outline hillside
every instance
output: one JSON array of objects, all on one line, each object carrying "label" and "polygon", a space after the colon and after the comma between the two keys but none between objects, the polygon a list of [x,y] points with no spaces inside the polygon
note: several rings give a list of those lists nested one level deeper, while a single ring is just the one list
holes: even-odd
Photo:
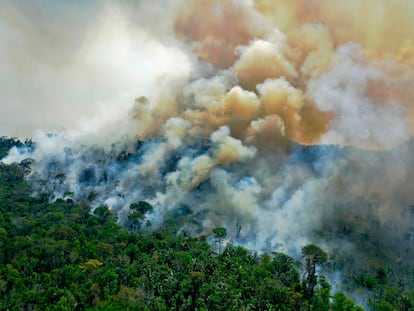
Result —
[{"label": "hillside", "polygon": [[0,183],[2,268],[0,276],[1,309],[12,310],[76,309],[201,310],[373,310],[414,310],[414,41],[414,0],[166,0],[136,1],[0,0],[0,136]]},{"label": "hillside", "polygon": [[341,293],[336,293],[330,303],[331,287],[322,275],[318,277],[317,285],[309,292],[309,283],[301,277],[303,270],[301,263],[282,253],[259,254],[228,244],[218,255],[205,240],[206,236],[193,237],[172,234],[168,226],[149,235],[143,235],[126,230],[116,224],[116,215],[105,207],[97,207],[92,214],[89,206],[62,199],[50,204],[47,195],[32,197],[30,187],[23,179],[23,169],[17,165],[0,165],[0,226],[2,259],[0,269],[1,295],[1,310],[238,310],[305,310],[310,308],[320,310],[360,310]]},{"label": "hillside", "polygon": [[[331,291],[331,286],[322,275],[327,275],[329,280],[335,272],[342,271],[342,289],[346,290],[362,303],[377,310],[410,310],[414,305],[413,266],[401,260],[393,261],[388,249],[376,249],[378,240],[367,238],[361,239],[358,232],[345,232],[319,231],[319,235],[328,240],[330,234],[340,235],[356,244],[356,252],[348,255],[340,251],[329,254],[329,259],[322,267],[314,293],[309,295],[305,261],[300,261],[280,252],[258,254],[242,247],[226,244],[218,254],[218,246],[224,239],[215,239],[213,234],[192,237],[190,231],[182,230],[182,226],[190,221],[191,213],[172,214],[161,229],[149,230],[145,225],[146,214],[153,208],[148,204],[142,202],[133,206],[124,227],[116,225],[117,215],[104,206],[97,207],[91,214],[91,207],[86,204],[75,203],[72,199],[59,199],[51,204],[47,192],[33,197],[31,187],[24,179],[27,166],[1,164],[0,181],[1,233],[3,237],[1,247],[4,257],[1,268],[3,310],[12,310],[22,307],[32,310],[83,310],[88,308],[107,310],[226,310],[355,310],[353,303],[342,294]],[[311,147],[300,150],[311,164],[311,156],[318,148]],[[357,219],[348,219],[347,227],[358,226]],[[2,138],[3,145],[12,143],[10,139]],[[359,263],[357,258],[365,258]]]}]

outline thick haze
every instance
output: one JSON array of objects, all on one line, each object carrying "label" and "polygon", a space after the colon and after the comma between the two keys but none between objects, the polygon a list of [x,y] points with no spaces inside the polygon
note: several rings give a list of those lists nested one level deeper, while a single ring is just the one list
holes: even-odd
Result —
[{"label": "thick haze", "polygon": [[77,130],[97,132],[114,122],[125,118],[133,100],[138,95],[153,96],[160,83],[159,79],[166,75],[175,80],[187,75],[190,67],[186,56],[173,45],[163,44],[144,29],[134,24],[135,12],[142,14],[138,4],[134,12],[130,12],[127,7],[100,1],[83,2],[59,1],[6,1],[0,1],[0,39],[2,43],[0,49],[0,130],[2,134],[32,137],[38,130],[54,132]]},{"label": "thick haze", "polygon": [[384,252],[392,250],[390,258],[410,260],[412,254],[414,193],[410,186],[414,177],[413,144],[410,139],[414,132],[414,3],[407,0],[316,0],[158,1],[105,2],[3,1],[0,7],[0,68],[0,130],[2,134],[34,137],[36,149],[13,149],[3,161],[7,163],[33,157],[31,180],[38,191],[51,191],[53,199],[70,196],[78,200],[92,201],[93,207],[104,203],[118,212],[121,220],[126,220],[131,203],[146,199],[155,208],[147,217],[156,228],[170,215],[186,213],[193,222],[183,225],[197,233],[209,233],[214,226],[227,226],[231,239],[258,250],[283,249],[293,253],[306,243],[317,242],[330,249],[340,246],[345,253],[353,245],[343,233],[351,231],[354,236],[370,235]]}]

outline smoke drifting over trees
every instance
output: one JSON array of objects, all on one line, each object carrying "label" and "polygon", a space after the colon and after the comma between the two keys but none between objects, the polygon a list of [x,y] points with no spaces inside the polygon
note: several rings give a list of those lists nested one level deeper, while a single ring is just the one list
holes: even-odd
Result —
[{"label": "smoke drifting over trees", "polygon": [[127,220],[130,204],[146,200],[155,208],[145,216],[154,228],[160,227],[169,216],[185,212],[196,235],[220,226],[228,229],[227,238],[256,250],[286,250],[292,254],[308,243],[318,243],[330,251],[364,253],[369,247],[367,240],[374,241],[387,259],[413,260],[413,215],[414,193],[409,181],[414,178],[413,143],[410,139],[414,131],[414,74],[414,7],[410,1],[327,1],[281,0],[159,1],[128,1],[89,3],[3,1],[0,5],[0,37],[4,43],[0,49],[0,81],[4,88],[0,95],[0,130],[8,135],[32,136],[36,146],[14,148],[2,162],[9,163],[33,158],[32,172],[28,177],[39,192],[48,191],[53,199],[69,197],[92,202],[93,206],[106,205],[117,212],[121,220]]}]

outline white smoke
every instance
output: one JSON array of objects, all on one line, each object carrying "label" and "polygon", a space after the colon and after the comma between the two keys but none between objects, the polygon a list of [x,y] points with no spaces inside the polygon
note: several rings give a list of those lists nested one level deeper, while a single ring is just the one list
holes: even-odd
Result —
[{"label": "white smoke", "polygon": [[409,132],[407,124],[403,121],[405,110],[395,99],[379,99],[375,101],[368,96],[368,90],[370,82],[384,81],[388,79],[378,68],[364,64],[363,54],[359,46],[350,44],[339,48],[334,58],[332,69],[318,79],[310,82],[310,88],[318,107],[324,111],[332,112],[334,116],[329,130],[322,139],[322,143],[348,145],[357,145],[382,149],[388,146],[401,144],[409,138]]},{"label": "white smoke", "polygon": [[186,54],[171,41],[167,44],[144,29],[135,27],[130,21],[130,17],[124,6],[109,2],[76,4],[72,5],[64,2],[46,1],[43,6],[23,1],[11,1],[7,0],[0,3],[0,39],[2,43],[0,50],[0,83],[2,87],[0,97],[0,130],[3,135],[33,137],[38,130],[54,132],[59,131],[77,131],[83,133],[110,133],[119,129],[135,97],[144,95],[151,99],[157,96],[159,80],[163,78],[165,82],[186,79],[191,69],[191,64]]},{"label": "white smoke", "polygon": [[[413,178],[412,142],[397,148],[411,136],[412,93],[406,88],[400,92],[400,83],[406,87],[412,79],[406,54],[388,58],[374,55],[360,44],[344,43],[334,20],[322,25],[304,21],[298,26],[300,14],[287,14],[285,21],[272,23],[275,12],[258,7],[251,1],[236,2],[232,1],[191,2],[158,0],[156,4],[124,2],[76,5],[56,4],[44,10],[37,5],[24,2],[5,1],[0,4],[0,38],[4,44],[0,48],[0,82],[4,89],[0,94],[0,132],[9,135],[26,135],[34,138],[35,148],[13,148],[2,162],[11,163],[33,158],[32,171],[28,178],[37,193],[48,192],[52,199],[67,198],[89,202],[94,207],[104,204],[118,212],[121,224],[128,216],[130,204],[144,200],[150,202],[155,209],[147,215],[155,230],[171,217],[184,212],[188,222],[196,225],[196,234],[209,234],[214,226],[227,226],[230,240],[258,251],[283,250],[295,255],[306,243],[315,241],[334,253],[340,244],[347,251],[354,245],[346,239],[371,233],[380,245],[400,253],[404,260],[411,260],[410,235],[413,229],[406,211],[414,201],[409,181]],[[173,12],[164,18],[160,4],[166,4]],[[285,13],[293,12],[292,2],[285,2]],[[340,146],[304,145],[318,143],[335,144]],[[205,25],[196,28],[199,17],[205,21]],[[348,146],[377,150],[369,151]]]}]

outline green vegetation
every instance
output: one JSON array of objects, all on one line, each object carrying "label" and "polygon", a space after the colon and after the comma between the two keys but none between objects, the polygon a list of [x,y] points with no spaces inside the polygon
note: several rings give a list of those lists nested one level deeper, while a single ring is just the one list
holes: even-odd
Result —
[{"label": "green vegetation", "polygon": [[[316,276],[317,267],[326,264],[328,257],[323,250],[313,244],[302,248],[303,265],[285,254],[277,253],[258,255],[243,248],[230,245],[222,246],[227,233],[225,228],[220,227],[213,229],[212,236],[218,244],[219,251],[215,253],[204,237],[195,238],[186,235],[176,236],[171,234],[169,228],[146,235],[139,234],[139,229],[145,219],[144,214],[153,208],[147,202],[141,202],[131,205],[131,213],[127,218],[125,227],[118,226],[115,214],[105,206],[97,207],[91,214],[89,205],[75,203],[69,199],[48,203],[48,195],[30,196],[31,190],[23,177],[24,169],[18,165],[0,165],[0,310],[333,310],[363,310],[342,293],[332,293],[330,285],[323,276]],[[381,268],[372,276],[368,274],[361,277],[358,284],[370,293],[369,302],[376,310],[414,310],[414,293],[400,290],[391,282],[386,268]]]},{"label": "green vegetation", "polygon": [[305,259],[305,269],[306,279],[305,288],[306,288],[305,292],[307,296],[311,298],[314,294],[315,288],[317,284],[316,267],[325,263],[328,257],[326,253],[318,247],[314,245],[308,245],[302,248],[302,255]]},{"label": "green vegetation", "polygon": [[[29,197],[30,187],[24,182],[22,169],[15,165],[0,165],[0,245],[2,256],[0,270],[0,309],[7,310],[223,310],[329,310],[330,285],[321,277],[313,295],[305,295],[306,286],[300,279],[299,264],[287,255],[279,253],[259,256],[240,247],[227,246],[219,256],[202,238],[191,238],[171,235],[161,231],[145,236],[124,229],[117,225],[115,215],[103,205],[91,212],[89,206],[61,200],[49,204],[45,197]],[[151,207],[142,202],[132,207],[132,213],[144,213]],[[221,244],[226,234],[226,228],[215,228],[214,235]]]},{"label": "green vegetation", "polygon": [[24,143],[14,138],[10,138],[2,136],[1,138],[0,136],[0,159],[4,158],[7,154],[10,149],[15,146],[20,147],[25,146],[29,148],[31,148],[33,146],[33,142],[30,140],[26,140]]}]

